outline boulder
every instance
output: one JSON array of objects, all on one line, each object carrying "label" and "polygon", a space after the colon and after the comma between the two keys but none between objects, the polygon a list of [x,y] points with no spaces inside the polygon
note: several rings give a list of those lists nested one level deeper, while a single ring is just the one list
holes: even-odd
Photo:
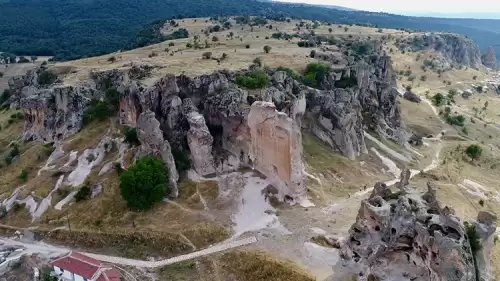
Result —
[{"label": "boulder", "polygon": [[403,96],[405,99],[415,103],[419,103],[421,102],[421,98],[412,92],[410,91],[406,91]]}]

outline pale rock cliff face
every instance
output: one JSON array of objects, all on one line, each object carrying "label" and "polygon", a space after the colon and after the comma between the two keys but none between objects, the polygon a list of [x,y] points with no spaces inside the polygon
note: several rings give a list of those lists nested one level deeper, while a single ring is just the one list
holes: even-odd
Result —
[{"label": "pale rock cliff face", "polygon": [[302,159],[302,141],[300,128],[296,122],[284,113],[277,111],[273,103],[260,101],[255,101],[252,106],[248,118],[248,126],[250,127],[251,137],[250,157],[254,168],[266,176],[270,181],[278,190],[277,198],[285,201],[289,200],[293,202],[306,198],[306,176],[304,172],[304,165]]},{"label": "pale rock cliff face", "polygon": [[[382,55],[377,50],[368,62],[351,62],[345,68],[326,73],[317,89],[313,89],[294,79],[285,72],[266,70],[271,79],[268,87],[255,91],[248,91],[236,85],[236,73],[224,70],[196,77],[166,75],[148,86],[135,78],[147,75],[148,68],[115,69],[91,74],[92,80],[84,81],[77,86],[56,84],[47,89],[33,83],[33,77],[26,77],[15,83],[16,96],[27,116],[25,134],[47,141],[66,137],[81,129],[84,110],[90,99],[102,99],[111,88],[119,93],[119,117],[122,124],[137,127],[144,153],[154,153],[160,156],[169,168],[173,187],[179,176],[174,163],[171,150],[190,155],[194,168],[200,173],[206,175],[219,167],[238,167],[233,160],[238,159],[240,165],[252,165],[269,177],[274,177],[281,199],[302,200],[307,190],[302,173],[300,129],[308,129],[334,149],[352,159],[366,152],[364,129],[376,132],[381,136],[403,144],[409,139],[401,120],[397,98],[396,83],[389,57]],[[263,141],[249,124],[256,124],[257,116],[251,113],[252,104],[259,101],[273,102],[276,108],[268,112],[262,108],[253,110],[263,110],[274,117],[264,124],[272,129],[272,136],[283,137],[287,142],[275,144],[277,149],[287,150],[289,154],[275,155],[276,159],[259,158],[258,151],[266,151],[267,140]],[[252,70],[241,70],[239,74],[246,74]]]},{"label": "pale rock cliff face", "polygon": [[[374,190],[369,199],[363,200],[355,223],[350,230],[341,254],[343,258],[342,267],[347,268],[359,276],[359,280],[466,281],[477,281],[473,254],[469,243],[467,233],[463,225],[449,207],[441,208],[436,198],[435,190],[432,184],[428,182],[428,191],[423,195],[416,190],[408,186],[405,177],[407,170],[402,173],[403,180],[397,185],[400,189],[397,193],[393,193],[384,183],[377,183]],[[478,221],[475,225],[485,249],[477,253],[478,269],[484,280],[491,280],[487,276],[489,269],[489,252],[496,226],[492,217],[486,213],[480,213]]]},{"label": "pale rock cliff face", "polygon": [[425,33],[427,34],[413,36],[408,38],[405,43],[412,49],[416,51],[425,50],[433,50],[439,53],[452,65],[461,65],[476,68],[480,67],[482,65],[481,58],[481,53],[479,47],[470,39],[462,35],[450,33]]},{"label": "pale rock cliff face", "polygon": [[480,243],[482,246],[476,255],[477,268],[480,275],[480,280],[491,280],[491,251],[494,246],[494,241],[496,230],[496,225],[497,217],[491,213],[480,211],[478,214],[477,221],[472,223],[478,235]]},{"label": "pale rock cliff face", "polygon": [[150,111],[147,111],[140,114],[137,123],[138,137],[141,143],[141,150],[143,155],[152,154],[162,159],[169,171],[169,179],[171,188],[172,188],[170,196],[177,197],[178,193],[177,183],[179,176],[171,150],[169,142],[163,138],[163,133],[160,129],[160,123],[155,117],[154,113]]},{"label": "pale rock cliff face", "polygon": [[204,118],[201,114],[195,111],[191,111],[188,116],[188,120],[190,128],[187,134],[187,140],[191,154],[192,161],[195,169],[198,173],[203,176],[215,173],[214,162],[212,152],[213,138],[209,131]]},{"label": "pale rock cliff face", "polygon": [[487,67],[492,69],[496,69],[497,67],[497,61],[495,52],[494,48],[490,46],[482,57],[482,63]]},{"label": "pale rock cliff face", "polygon": [[66,137],[75,133],[80,130],[83,124],[83,110],[92,97],[96,95],[96,91],[89,88],[77,86],[77,87],[62,85],[46,89],[37,90],[34,94],[20,100],[20,105],[24,112],[26,121],[23,136],[24,139],[36,139],[45,142],[52,142]]}]

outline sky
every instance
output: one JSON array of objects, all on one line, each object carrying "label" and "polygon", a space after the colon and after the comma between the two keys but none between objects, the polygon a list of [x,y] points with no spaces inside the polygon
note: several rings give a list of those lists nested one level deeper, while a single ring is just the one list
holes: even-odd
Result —
[{"label": "sky", "polygon": [[500,1],[496,0],[476,0],[472,1],[456,0],[429,0],[407,1],[381,0],[277,0],[284,2],[291,2],[317,4],[330,5],[334,5],[367,11],[397,13],[418,13],[422,12],[445,13],[500,13]]}]

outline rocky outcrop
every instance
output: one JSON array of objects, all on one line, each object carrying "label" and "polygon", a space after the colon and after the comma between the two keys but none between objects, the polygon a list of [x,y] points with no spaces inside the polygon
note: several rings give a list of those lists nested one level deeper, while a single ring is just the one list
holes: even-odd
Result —
[{"label": "rocky outcrop", "polygon": [[428,50],[432,50],[437,52],[443,56],[451,65],[461,65],[476,68],[480,67],[482,65],[481,58],[481,53],[479,48],[471,39],[459,34],[447,33],[425,33],[427,34],[413,36],[398,42],[399,47],[403,49],[409,48],[415,51]]},{"label": "rocky outcrop", "polygon": [[254,168],[266,176],[273,186],[278,189],[277,199],[296,202],[306,198],[306,176],[304,172],[304,165],[302,161],[302,146],[301,129],[296,122],[284,113],[277,111],[274,103],[259,101],[255,101],[252,106],[248,118],[248,124],[251,134],[250,158]]},{"label": "rocky outcrop", "polygon": [[421,98],[414,93],[410,91],[406,91],[403,96],[405,99],[415,103],[419,103],[421,102]]},{"label": "rocky outcrop", "polygon": [[141,143],[141,151],[143,155],[152,154],[162,159],[169,172],[169,179],[171,188],[171,192],[170,196],[177,197],[178,193],[177,183],[179,176],[171,150],[169,142],[163,138],[163,133],[160,129],[160,123],[155,117],[154,113],[150,111],[147,111],[140,114],[137,123],[138,137]]},{"label": "rocky outcrop", "polygon": [[46,142],[52,142],[66,137],[75,133],[80,130],[83,125],[83,113],[84,109],[93,96],[97,95],[97,91],[93,89],[79,86],[76,87],[63,85],[59,85],[48,89],[40,89],[35,91],[30,95],[24,98],[20,99],[20,105],[24,112],[26,121],[23,136],[24,140],[33,139],[37,139]]},{"label": "rocky outcrop", "polygon": [[496,230],[496,225],[497,217],[490,213],[481,210],[478,214],[477,221],[472,224],[478,236],[480,245],[482,246],[475,255],[476,261],[477,271],[480,275],[478,280],[491,280],[491,251],[494,246],[494,241]]},{"label": "rocky outcrop", "polygon": [[496,69],[497,65],[497,61],[496,57],[495,50],[494,48],[490,46],[486,51],[486,52],[482,57],[482,64],[491,69]]},{"label": "rocky outcrop", "polygon": [[189,147],[194,168],[199,174],[203,176],[215,173],[214,161],[212,153],[213,138],[208,129],[203,116],[199,113],[195,111],[191,111],[188,116],[188,120],[190,128],[187,134],[187,140]]},{"label": "rocky outcrop", "polygon": [[[400,182],[398,192],[394,193],[383,183],[376,184],[374,190],[369,199],[363,200],[356,221],[351,228],[342,250],[343,266],[359,276],[359,280],[394,280],[433,281],[462,281],[491,280],[488,276],[489,268],[489,252],[493,234],[496,228],[495,221],[491,216],[484,213],[479,213],[478,222],[474,223],[476,230],[480,237],[480,241],[484,246],[482,252],[473,253],[469,241],[466,229],[450,208],[442,208],[437,200],[435,190],[432,184],[428,183],[428,191],[422,195],[416,190],[408,186],[405,175],[410,173],[406,169],[401,177],[406,179]],[[479,271],[483,279],[475,279]],[[478,271],[475,266],[475,258],[478,265]]]}]

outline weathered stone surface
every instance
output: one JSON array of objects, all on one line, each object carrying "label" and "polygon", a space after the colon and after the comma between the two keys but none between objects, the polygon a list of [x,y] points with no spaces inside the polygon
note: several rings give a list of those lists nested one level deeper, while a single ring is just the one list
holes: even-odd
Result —
[{"label": "weathered stone surface", "polygon": [[278,198],[282,200],[294,200],[291,202],[297,202],[306,197],[306,176],[304,173],[304,165],[302,161],[302,144],[300,128],[294,120],[290,118],[284,113],[278,112],[274,104],[269,102],[256,101],[252,106],[248,118],[248,124],[251,134],[251,143],[250,156],[254,168],[266,176],[278,190]]},{"label": "weathered stone surface", "polygon": [[[341,250],[341,256],[344,260],[338,263],[344,270],[356,274],[360,280],[368,280],[376,276],[376,280],[449,281],[476,281],[474,259],[465,228],[450,208],[440,208],[433,185],[428,183],[428,192],[422,195],[415,189],[405,186],[397,193],[393,193],[383,184],[377,184],[369,199],[363,200],[356,221],[352,226]],[[489,253],[496,226],[494,217],[485,213],[479,213],[478,221],[474,224],[484,246],[482,251],[476,254],[479,269],[484,280],[492,280],[488,276],[490,263]],[[406,175],[400,185],[407,183]]]},{"label": "weathered stone surface", "polygon": [[482,57],[482,63],[487,67],[492,69],[496,69],[497,67],[497,61],[495,52],[494,48],[490,46]]},{"label": "weathered stone surface", "polygon": [[412,102],[419,103],[421,102],[421,98],[417,96],[417,95],[410,91],[406,91],[403,96],[406,99]]},{"label": "weathered stone surface", "polygon": [[194,168],[198,173],[203,176],[215,173],[214,162],[212,152],[213,138],[208,129],[203,116],[196,111],[192,111],[188,116],[188,120],[190,128],[187,134],[187,139],[189,147]]},{"label": "weathered stone surface", "polygon": [[479,241],[482,247],[476,254],[476,260],[481,280],[491,280],[491,251],[494,246],[494,238],[496,231],[496,225],[497,217],[489,212],[481,211],[478,214],[477,221],[473,223],[476,231],[479,237]]},{"label": "weathered stone surface", "polygon": [[98,95],[95,90],[88,88],[59,85],[48,89],[41,89],[37,90],[31,95],[20,99],[20,105],[24,112],[26,121],[23,136],[24,139],[35,139],[47,142],[52,142],[59,139],[62,139],[79,131],[83,125],[83,110],[93,96]]},{"label": "weathered stone surface", "polygon": [[179,176],[171,150],[170,144],[163,138],[163,133],[160,129],[160,123],[155,117],[154,113],[150,111],[141,113],[137,121],[137,125],[138,137],[141,143],[141,150],[142,154],[152,154],[161,158],[168,169],[170,184],[172,190],[170,196],[177,197],[178,193],[177,183]]}]

